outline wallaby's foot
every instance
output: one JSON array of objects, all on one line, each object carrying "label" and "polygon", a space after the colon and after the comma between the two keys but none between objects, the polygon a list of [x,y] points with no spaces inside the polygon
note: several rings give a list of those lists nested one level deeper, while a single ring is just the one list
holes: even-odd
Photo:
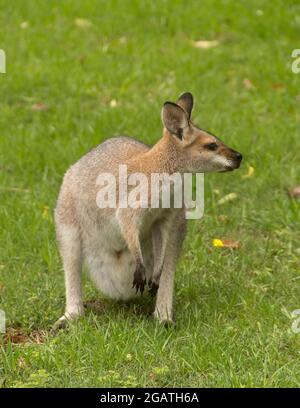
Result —
[{"label": "wallaby's foot", "polygon": [[148,283],[149,291],[150,295],[154,297],[156,294],[159,287],[159,283],[155,282],[150,279]]},{"label": "wallaby's foot", "polygon": [[160,323],[163,327],[168,328],[174,328],[176,325],[175,321],[171,319],[166,320],[160,321]]},{"label": "wallaby's foot", "polygon": [[170,318],[160,319],[159,316],[158,318],[154,312],[154,317],[157,322],[162,326],[166,328],[170,328],[175,327],[176,324],[174,320]]},{"label": "wallaby's foot", "polygon": [[51,330],[52,335],[53,334],[55,334],[60,330],[62,330],[67,328],[71,322],[73,322],[84,314],[83,306],[82,309],[80,306],[79,310],[76,311],[76,313],[69,313],[67,312],[55,322]]},{"label": "wallaby's foot", "polygon": [[136,292],[137,294],[140,289],[141,294],[143,294],[146,282],[145,273],[145,268],[144,266],[140,264],[139,266],[138,264],[134,274],[133,287],[132,285],[133,289],[135,286],[136,290]]},{"label": "wallaby's foot", "polygon": [[154,318],[162,325],[167,328],[174,327],[175,325],[175,323],[170,313],[165,313],[161,312],[156,308],[154,312]]},{"label": "wallaby's foot", "polygon": [[59,331],[67,328],[69,324],[69,319],[64,315],[58,319],[54,324],[52,327],[51,332],[51,334],[55,334]]}]

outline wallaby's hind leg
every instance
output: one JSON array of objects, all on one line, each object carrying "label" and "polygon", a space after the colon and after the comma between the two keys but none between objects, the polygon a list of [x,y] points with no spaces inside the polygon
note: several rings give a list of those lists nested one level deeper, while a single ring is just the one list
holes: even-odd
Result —
[{"label": "wallaby's hind leg", "polygon": [[173,323],[173,295],[174,277],[177,261],[179,257],[186,230],[186,220],[184,217],[184,213],[180,212],[177,216],[172,227],[166,247],[164,260],[157,293],[154,315],[161,323],[168,324]]},{"label": "wallaby's hind leg", "polygon": [[77,317],[83,315],[84,309],[82,299],[81,283],[82,265],[82,248],[79,228],[75,226],[60,224],[57,227],[57,236],[59,243],[61,257],[62,259],[65,276],[66,296],[66,306],[64,315],[56,322],[53,328],[55,330],[64,327],[69,320],[72,320]]}]

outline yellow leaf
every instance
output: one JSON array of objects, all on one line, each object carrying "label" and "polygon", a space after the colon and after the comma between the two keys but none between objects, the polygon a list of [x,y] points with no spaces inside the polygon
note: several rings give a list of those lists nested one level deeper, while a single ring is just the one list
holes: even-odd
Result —
[{"label": "yellow leaf", "polygon": [[132,361],[132,354],[128,353],[126,356],[126,360],[128,361]]},{"label": "yellow leaf", "polygon": [[216,247],[223,247],[224,245],[222,240],[218,239],[213,239],[213,246]]},{"label": "yellow leaf", "polygon": [[75,21],[75,25],[80,28],[87,28],[91,26],[92,24],[92,22],[86,19],[78,18],[76,18]]},{"label": "yellow leaf", "polygon": [[255,171],[254,167],[250,166],[248,166],[248,170],[247,174],[242,176],[243,179],[252,177],[254,175],[254,171]]},{"label": "yellow leaf", "polygon": [[230,239],[214,239],[213,242],[213,246],[216,247],[220,247],[227,248],[236,249],[240,248],[240,242],[238,241],[234,241]]},{"label": "yellow leaf", "polygon": [[27,29],[29,27],[29,23],[26,21],[22,21],[24,22],[20,23],[20,28],[23,29]]},{"label": "yellow leaf", "polygon": [[48,206],[44,206],[42,216],[44,219],[48,218],[49,207]]},{"label": "yellow leaf", "polygon": [[194,42],[194,46],[197,48],[203,49],[207,49],[218,46],[219,45],[219,41],[217,40],[207,41],[209,40],[199,40]]},{"label": "yellow leaf", "polygon": [[230,193],[226,195],[217,202],[218,205],[221,205],[228,202],[235,200],[237,198],[237,194],[235,193]]},{"label": "yellow leaf", "polygon": [[113,98],[110,102],[110,107],[114,108],[118,106],[118,102],[114,99]]}]

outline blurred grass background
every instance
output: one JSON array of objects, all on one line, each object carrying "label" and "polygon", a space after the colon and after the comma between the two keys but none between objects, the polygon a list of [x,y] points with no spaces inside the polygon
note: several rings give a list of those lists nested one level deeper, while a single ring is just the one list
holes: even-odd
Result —
[{"label": "blurred grass background", "polygon": [[[288,197],[285,191],[300,183],[299,167],[300,155],[299,128],[300,76],[292,73],[292,50],[299,48],[300,6],[299,1],[178,1],[81,1],[0,0],[0,48],[6,51],[7,74],[0,74],[0,307],[6,312],[8,329],[19,341],[16,345],[2,337],[0,360],[0,385],[5,386],[256,386],[299,386],[299,336],[291,331],[291,311],[300,308],[299,285],[300,272],[299,219],[299,202]],[[194,122],[220,137],[226,144],[244,153],[244,163],[239,172],[206,176],[205,217],[191,223],[176,278],[175,309],[177,328],[167,331],[156,325],[148,315],[152,307],[149,298],[126,306],[105,300],[86,280],[84,295],[86,300],[100,299],[96,307],[89,308],[86,317],[68,331],[53,338],[48,334],[52,324],[63,313],[64,303],[63,273],[55,242],[53,211],[62,177],[68,166],[97,144],[112,135],[127,134],[149,143],[155,143],[161,136],[160,110],[165,100],[175,100],[182,91],[191,91],[195,98]],[[224,250],[212,247],[213,238],[229,238],[241,242],[240,250]],[[206,49],[195,47],[195,40],[218,41],[216,46]],[[233,191],[238,199],[220,206],[217,201]],[[255,169],[252,177],[246,177],[250,166]]]}]

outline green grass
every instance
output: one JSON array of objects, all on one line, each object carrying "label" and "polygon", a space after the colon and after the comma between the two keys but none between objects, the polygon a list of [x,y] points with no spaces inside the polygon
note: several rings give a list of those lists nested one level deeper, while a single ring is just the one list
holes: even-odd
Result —
[{"label": "green grass", "polygon": [[[7,326],[28,335],[34,331],[44,333],[43,343],[4,344],[0,339],[0,386],[93,387],[105,386],[294,387],[300,386],[300,335],[291,331],[291,311],[300,308],[300,252],[299,203],[289,198],[284,190],[299,184],[300,141],[299,136],[299,76],[291,72],[291,51],[299,47],[300,5],[297,1],[125,1],[0,1],[0,47],[6,51],[8,72],[0,77],[0,306],[7,313]],[[244,154],[244,164],[238,172],[206,176],[205,216],[202,220],[191,221],[181,260],[177,268],[175,302],[176,328],[167,330],[157,325],[149,315],[153,306],[148,298],[125,306],[102,298],[87,279],[84,284],[85,301],[100,299],[98,308],[90,307],[78,324],[54,337],[50,335],[50,327],[62,313],[64,306],[64,286],[62,269],[55,241],[53,211],[63,174],[70,164],[107,137],[118,134],[128,134],[146,142],[154,143],[161,135],[160,109],[165,100],[174,100],[181,92],[189,90],[194,94],[196,101],[194,120],[202,127],[220,136],[226,143]],[[213,249],[212,238],[230,238],[242,242],[239,250]],[[205,50],[194,47],[193,40],[220,40],[219,46]],[[234,191],[239,198],[221,206],[217,205],[218,199]],[[92,26],[80,28],[74,22],[76,18],[90,20]],[[34,103],[45,103],[49,109],[40,111],[31,110]],[[253,177],[243,178],[251,164],[256,169]],[[247,89],[242,82],[247,78],[254,84],[255,89]],[[20,28],[21,22],[28,22],[28,28]],[[117,101],[117,107],[109,106],[112,99]]]}]

